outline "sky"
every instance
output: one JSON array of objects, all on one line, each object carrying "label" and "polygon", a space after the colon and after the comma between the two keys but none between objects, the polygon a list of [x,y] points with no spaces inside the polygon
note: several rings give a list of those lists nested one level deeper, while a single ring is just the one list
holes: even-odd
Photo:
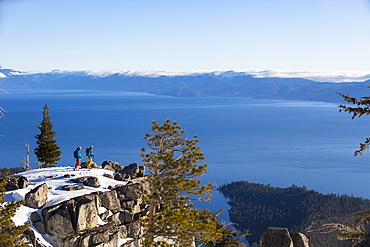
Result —
[{"label": "sky", "polygon": [[298,71],[315,71],[319,70],[342,71],[370,71],[370,0],[198,0],[65,0],[61,1],[39,0],[0,0],[0,66],[24,71],[77,70],[214,70],[268,69]]}]

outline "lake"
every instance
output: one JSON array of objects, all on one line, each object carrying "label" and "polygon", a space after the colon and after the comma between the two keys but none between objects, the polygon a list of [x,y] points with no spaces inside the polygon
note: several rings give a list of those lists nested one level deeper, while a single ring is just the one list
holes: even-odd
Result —
[{"label": "lake", "polygon": [[[58,165],[63,166],[74,166],[74,160],[72,154],[77,146],[87,147],[94,144],[95,160],[99,165],[105,160],[112,160],[124,165],[136,162],[141,164],[140,150],[146,146],[144,136],[151,131],[152,120],[162,123],[168,118],[175,120],[184,128],[191,139],[196,133],[200,140],[199,144],[209,166],[208,172],[201,180],[206,183],[211,182],[217,185],[242,180],[271,185],[277,187],[288,187],[293,184],[324,193],[346,194],[361,197],[370,198],[368,183],[370,179],[370,152],[360,157],[353,157],[353,153],[370,133],[368,116],[353,120],[347,113],[339,113],[337,104],[321,102],[273,100],[242,98],[181,98],[146,94],[109,91],[92,91],[8,90],[9,94],[1,93],[0,106],[7,110],[6,119],[1,119],[0,133],[6,136],[0,138],[0,167],[17,167],[25,155],[24,142],[31,144],[31,166],[36,168],[36,157],[32,154],[37,142],[34,136],[40,132],[36,125],[41,123],[43,106],[48,103],[52,123],[57,134],[55,138],[62,151],[62,158]],[[217,199],[212,205],[216,208],[222,204],[220,195],[216,195]]]}]

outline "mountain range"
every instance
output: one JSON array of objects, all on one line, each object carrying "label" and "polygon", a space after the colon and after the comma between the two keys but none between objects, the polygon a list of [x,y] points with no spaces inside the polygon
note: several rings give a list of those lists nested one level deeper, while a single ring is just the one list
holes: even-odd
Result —
[{"label": "mountain range", "polygon": [[0,67],[0,88],[5,90],[14,89],[42,89],[65,90],[115,90],[131,92],[144,92],[157,95],[164,95],[180,97],[246,97],[268,99],[299,100],[305,100],[335,102],[341,102],[342,98],[336,93],[338,92],[356,97],[366,96],[370,80],[354,82],[324,82],[311,79],[289,76],[289,78],[279,77],[273,77],[274,74],[262,76],[254,73],[231,71],[198,72],[178,73],[152,72],[143,73],[130,71],[122,72],[107,72],[103,73],[91,71],[64,71],[54,70],[50,72],[37,72],[29,73]]}]

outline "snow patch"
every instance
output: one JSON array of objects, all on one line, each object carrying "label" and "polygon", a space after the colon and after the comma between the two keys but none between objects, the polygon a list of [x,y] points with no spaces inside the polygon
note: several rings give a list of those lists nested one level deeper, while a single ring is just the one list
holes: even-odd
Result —
[{"label": "snow patch", "polygon": [[[49,188],[48,201],[47,199],[46,207],[55,205],[69,199],[98,191],[110,191],[107,187],[121,184],[125,184],[128,182],[119,181],[105,177],[104,174],[108,174],[113,175],[114,171],[105,170],[101,168],[87,169],[81,169],[75,172],[73,167],[55,167],[51,168],[35,169],[16,174],[24,176],[28,179],[29,183],[28,188],[5,192],[5,202],[14,201],[18,201],[24,199],[26,194],[32,189],[44,183],[46,183]],[[60,189],[64,185],[73,183],[69,180],[73,178],[83,177],[84,176],[97,176],[101,184],[101,187],[96,188],[85,186],[84,189],[75,191],[67,191]],[[29,221],[32,212],[40,212],[40,209],[34,209],[24,205],[22,205],[17,211],[15,215],[12,219],[16,225],[22,225]],[[31,227],[34,232],[41,243],[48,247],[53,245],[53,241],[46,236],[41,235],[34,227]],[[98,208],[99,213],[107,211],[107,209],[103,207]],[[128,239],[121,239],[120,241],[122,244],[132,239],[126,238]],[[99,217],[99,225],[105,224]],[[75,175],[70,177],[64,175]]]},{"label": "snow patch", "polygon": [[[115,180],[105,177],[104,174],[109,174],[113,175],[114,172],[99,168],[93,169],[81,169],[75,172],[73,167],[55,167],[51,168],[36,169],[23,172],[18,174],[26,177],[29,182],[28,188],[6,192],[5,201],[18,201],[24,199],[26,194],[32,189],[44,183],[46,183],[49,188],[49,193],[47,202],[45,206],[47,207],[55,205],[72,198],[99,191],[111,191],[107,188],[110,186],[114,186],[118,184],[127,184],[124,182]],[[72,183],[69,179],[85,176],[93,176],[98,177],[101,184],[101,187],[96,188],[85,186],[83,190],[69,191],[61,190],[61,186]],[[12,218],[16,224],[24,224],[28,217],[32,212],[37,211],[26,206],[22,206],[17,212],[15,216]],[[72,177],[64,177],[65,174],[76,175]]]},{"label": "snow patch", "polygon": [[14,76],[20,75],[24,75],[25,73],[17,71],[12,72],[8,73],[11,75],[16,75]]}]

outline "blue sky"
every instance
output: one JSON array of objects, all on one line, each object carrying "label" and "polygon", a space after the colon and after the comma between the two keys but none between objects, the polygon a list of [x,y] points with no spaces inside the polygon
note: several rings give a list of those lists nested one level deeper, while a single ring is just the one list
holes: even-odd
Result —
[{"label": "blue sky", "polygon": [[39,0],[0,0],[0,66],[22,70],[39,70],[48,71],[53,69],[70,70],[221,70],[235,69],[325,70],[370,71],[370,0],[348,0],[209,0],[146,0],[65,0],[61,1]]}]

